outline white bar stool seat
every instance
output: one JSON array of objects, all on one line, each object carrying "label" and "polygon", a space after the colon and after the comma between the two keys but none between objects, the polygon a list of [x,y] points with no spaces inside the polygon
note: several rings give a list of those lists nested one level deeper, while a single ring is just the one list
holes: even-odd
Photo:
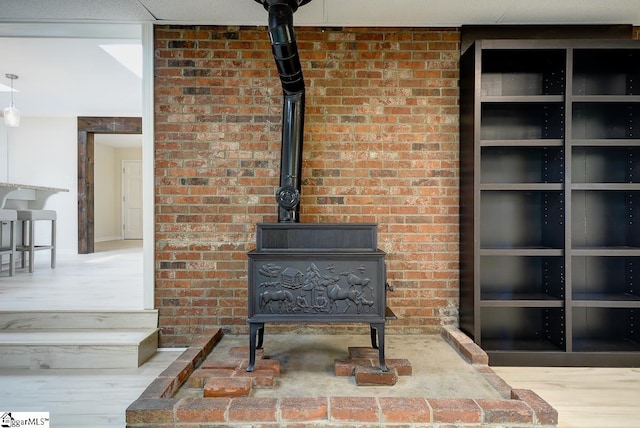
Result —
[{"label": "white bar stool seat", "polygon": [[[34,269],[34,252],[41,250],[51,250],[51,268],[55,268],[56,260],[56,229],[57,213],[53,210],[17,210],[18,221],[22,221],[22,243],[16,249],[22,253],[21,267],[25,268],[25,253],[28,253],[29,267],[29,272],[32,273]],[[51,221],[51,236],[50,245],[35,245],[35,221]]]},{"label": "white bar stool seat", "polygon": [[0,225],[4,223],[10,223],[10,229],[9,246],[6,248],[2,246],[3,241],[2,238],[2,231],[0,228],[0,269],[2,264],[2,256],[9,254],[9,276],[14,276],[16,247],[15,232],[15,227],[17,220],[17,211],[8,209],[0,209]]}]

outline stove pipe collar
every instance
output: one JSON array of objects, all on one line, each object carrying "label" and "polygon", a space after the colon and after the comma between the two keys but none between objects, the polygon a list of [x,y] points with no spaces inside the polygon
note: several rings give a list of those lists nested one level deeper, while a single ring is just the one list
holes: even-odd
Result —
[{"label": "stove pipe collar", "polygon": [[267,11],[272,5],[279,4],[287,4],[292,10],[294,13],[298,8],[298,7],[302,6],[310,2],[312,0],[254,0],[263,5]]}]

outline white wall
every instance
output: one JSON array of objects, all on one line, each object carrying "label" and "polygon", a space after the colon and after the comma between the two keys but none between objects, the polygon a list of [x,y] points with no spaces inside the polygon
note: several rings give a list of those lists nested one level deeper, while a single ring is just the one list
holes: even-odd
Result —
[{"label": "white wall", "polygon": [[13,128],[9,128],[5,127],[3,120],[0,120],[0,182],[8,182],[7,170],[8,166],[7,161],[7,153],[8,149],[7,142],[8,135],[10,131],[13,131]]},{"label": "white wall", "polygon": [[142,156],[141,143],[142,139],[141,135],[134,136],[139,142],[140,148],[122,148],[114,147],[100,143],[102,135],[95,135],[94,191],[95,206],[94,231],[95,241],[98,242],[122,238],[122,160],[141,160]]},{"label": "white wall", "polygon": [[[69,189],[69,192],[58,193],[50,197],[45,208],[56,210],[58,214],[57,233],[57,245],[59,254],[77,254],[77,119],[73,117],[42,118],[22,117],[19,128],[7,128],[0,120],[0,182],[8,182]],[[96,242],[113,239],[121,239],[121,160],[142,160],[142,148],[132,148],[112,147],[99,143],[95,144],[94,187],[95,206],[94,233]],[[43,224],[37,234],[37,242],[49,242],[49,231]],[[96,141],[100,141],[100,135],[96,135]],[[142,136],[136,136],[141,142]]]},{"label": "white wall", "polygon": [[118,178],[117,170],[114,168],[115,160],[115,148],[100,144],[95,144],[94,181],[94,237],[96,242],[119,239],[121,234],[119,228],[119,192],[116,187],[115,183]]},{"label": "white wall", "polygon": [[[40,118],[36,117],[22,117],[19,128],[7,128],[0,120],[0,134],[4,136],[4,150],[0,139],[0,155],[3,161],[0,167],[0,181],[69,189],[69,192],[58,193],[50,197],[45,205],[46,209],[56,210],[58,215],[57,230],[57,245],[59,253],[77,254],[77,119],[73,117]],[[36,240],[40,239],[41,233],[37,233]],[[45,231],[42,227],[41,232],[45,235]]]}]

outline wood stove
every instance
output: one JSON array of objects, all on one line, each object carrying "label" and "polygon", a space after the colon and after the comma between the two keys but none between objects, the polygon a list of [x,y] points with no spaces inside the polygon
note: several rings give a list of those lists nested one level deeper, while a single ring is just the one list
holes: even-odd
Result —
[{"label": "wood stove", "polygon": [[379,349],[379,364],[382,370],[387,371],[384,356],[384,328],[386,319],[395,317],[386,307],[385,253],[377,249],[377,224],[299,224],[305,95],[305,88],[293,24],[293,13],[312,0],[256,0],[268,11],[268,31],[274,57],[283,90],[283,107],[280,186],[276,192],[276,201],[278,205],[278,224],[258,224],[256,250],[249,252],[248,295],[248,321],[250,325],[250,363],[246,371],[252,371],[255,364],[255,350],[262,347],[265,322],[354,322],[370,324],[372,346]]},{"label": "wood stove", "polygon": [[252,371],[255,363],[255,350],[262,347],[265,323],[274,322],[307,323],[311,322],[334,323],[369,323],[372,347],[378,349],[380,369],[387,371],[384,354],[384,330],[386,318],[396,318],[386,306],[386,290],[385,253],[377,248],[377,224],[315,224],[293,223],[264,223],[257,226],[256,249],[248,253],[249,269],[248,321],[250,325],[250,361],[247,371]]}]

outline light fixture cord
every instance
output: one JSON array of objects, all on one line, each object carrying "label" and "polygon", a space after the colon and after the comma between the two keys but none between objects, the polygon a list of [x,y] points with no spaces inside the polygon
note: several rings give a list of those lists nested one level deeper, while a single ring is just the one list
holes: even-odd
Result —
[{"label": "light fixture cord", "polygon": [[13,95],[14,91],[13,87],[14,77],[12,77],[10,78],[11,82],[11,106],[14,106],[14,99]]}]

